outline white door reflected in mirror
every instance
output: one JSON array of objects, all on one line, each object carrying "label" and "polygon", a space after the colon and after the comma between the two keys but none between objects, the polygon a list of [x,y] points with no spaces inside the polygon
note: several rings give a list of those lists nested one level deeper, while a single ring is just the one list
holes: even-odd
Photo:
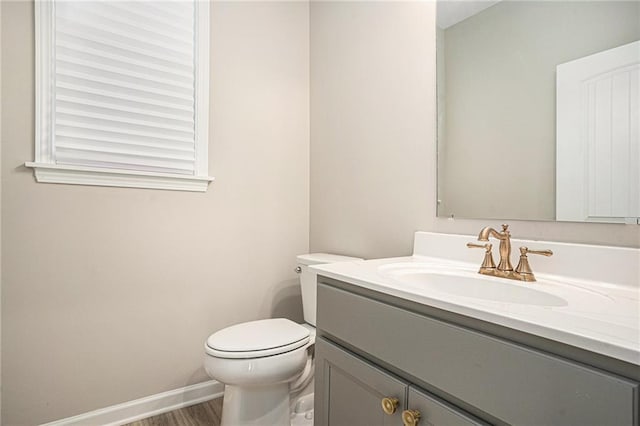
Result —
[{"label": "white door reflected in mirror", "polygon": [[640,216],[640,40],[572,61],[557,66],[557,150],[556,173],[556,219],[563,221],[614,222],[637,223]]}]

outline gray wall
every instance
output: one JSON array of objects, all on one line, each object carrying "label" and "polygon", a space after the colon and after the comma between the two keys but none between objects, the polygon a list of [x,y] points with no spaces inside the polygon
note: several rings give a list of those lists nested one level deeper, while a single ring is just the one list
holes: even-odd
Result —
[{"label": "gray wall", "polygon": [[[555,220],[556,65],[635,41],[640,39],[640,2],[626,1],[503,1],[445,30],[441,42],[445,48],[443,70],[446,76],[443,97],[446,117],[442,137],[447,152],[439,158],[440,188],[439,197],[442,201],[439,212],[443,216],[495,218],[513,218],[547,220]],[[505,197],[515,201],[509,203],[491,202]]]},{"label": "gray wall", "polygon": [[149,190],[39,184],[22,164],[34,158],[34,48],[33,3],[2,1],[2,246],[12,248],[2,253],[2,345],[3,425],[14,425],[46,422],[207,380],[202,364],[204,341],[209,334],[232,323],[280,315],[302,320],[299,290],[294,270],[296,254],[308,252],[309,87],[308,50],[308,4],[303,2],[261,3],[212,3],[210,173],[217,178],[206,194]]},{"label": "gray wall", "polygon": [[[1,263],[2,255],[2,228],[1,224],[2,212],[2,191],[1,178],[0,180],[0,423],[1,425],[2,413],[2,379],[1,375],[2,355],[1,333],[2,327],[2,312],[1,308],[2,302],[2,261]],[[2,135],[2,102],[0,102],[0,178],[2,175]],[[2,99],[2,49],[0,48],[0,99]],[[0,47],[2,44],[2,7],[0,7]]]},{"label": "gray wall", "polygon": [[428,142],[434,140],[435,96],[435,45],[431,23],[433,4],[429,2],[311,2],[311,233],[312,251],[323,250],[370,257],[405,254],[410,246],[413,232],[428,222],[430,200],[425,190],[432,181],[430,160],[435,155],[434,146]]},{"label": "gray wall", "polygon": [[[411,253],[413,232],[419,230],[475,235],[485,225],[499,226],[500,220],[455,220],[436,218],[435,12],[433,2],[314,2],[311,6],[311,208],[310,241],[311,251],[331,251],[367,257],[399,256]],[[510,220],[512,234],[521,238],[640,247],[640,226],[522,221]]]}]

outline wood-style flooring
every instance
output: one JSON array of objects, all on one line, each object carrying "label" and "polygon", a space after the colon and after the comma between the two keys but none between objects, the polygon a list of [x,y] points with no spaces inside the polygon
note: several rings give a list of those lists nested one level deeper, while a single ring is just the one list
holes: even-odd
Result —
[{"label": "wood-style flooring", "polygon": [[131,423],[124,426],[219,426],[222,412],[222,398],[218,398],[213,400],[148,418]]}]

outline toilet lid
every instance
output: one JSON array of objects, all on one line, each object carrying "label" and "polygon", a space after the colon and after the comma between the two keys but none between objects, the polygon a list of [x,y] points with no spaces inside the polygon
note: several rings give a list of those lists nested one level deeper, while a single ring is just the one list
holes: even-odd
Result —
[{"label": "toilet lid", "polygon": [[207,340],[205,347],[208,354],[223,358],[254,358],[274,355],[290,351],[303,346],[309,342],[310,334],[308,329],[287,319],[278,318],[246,322],[225,328],[211,335]]}]

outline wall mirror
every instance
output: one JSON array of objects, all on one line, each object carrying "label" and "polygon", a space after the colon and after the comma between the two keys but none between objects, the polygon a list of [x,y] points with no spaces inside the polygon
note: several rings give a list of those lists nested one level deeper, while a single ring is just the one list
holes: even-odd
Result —
[{"label": "wall mirror", "polygon": [[483,219],[550,220],[637,223],[640,216],[640,1],[530,1],[522,0],[486,1],[437,1],[438,195],[438,216]]}]

